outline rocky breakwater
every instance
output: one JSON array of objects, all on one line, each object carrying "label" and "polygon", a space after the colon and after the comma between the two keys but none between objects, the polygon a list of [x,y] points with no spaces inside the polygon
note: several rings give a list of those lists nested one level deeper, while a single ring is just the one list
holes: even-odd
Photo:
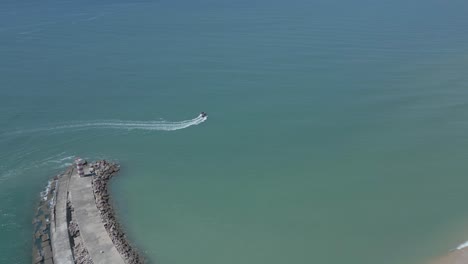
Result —
[{"label": "rocky breakwater", "polygon": [[50,237],[51,237],[50,228],[50,221],[54,219],[52,219],[52,209],[54,206],[54,197],[56,192],[56,188],[57,180],[59,176],[54,177],[54,179],[49,181],[47,186],[43,192],[41,192],[41,199],[38,206],[35,216],[33,220],[33,241],[32,264],[42,264],[53,263],[52,251]]},{"label": "rocky breakwater", "polygon": [[112,241],[126,263],[131,264],[139,264],[144,263],[144,259],[140,254],[128,241],[123,230],[117,221],[114,210],[111,204],[108,189],[109,180],[120,170],[120,165],[103,160],[90,164],[90,169],[94,174],[92,182],[92,185],[97,207],[101,214],[102,220],[107,231]]}]

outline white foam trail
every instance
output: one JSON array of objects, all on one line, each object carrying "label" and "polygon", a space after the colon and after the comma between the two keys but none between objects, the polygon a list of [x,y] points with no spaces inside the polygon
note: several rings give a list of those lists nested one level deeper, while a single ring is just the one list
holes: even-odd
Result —
[{"label": "white foam trail", "polygon": [[159,121],[150,121],[146,122],[140,121],[109,121],[91,122],[60,126],[52,128],[49,130],[71,129],[75,128],[80,129],[84,128],[97,129],[109,129],[144,130],[156,130],[171,131],[178,130],[201,124],[206,120],[206,117],[199,117],[189,120],[177,122]]},{"label": "white foam trail", "polygon": [[75,158],[75,156],[66,156],[68,157],[60,158],[55,159],[55,157],[49,159],[44,162],[53,163],[60,164],[66,161],[67,161],[71,160]]},{"label": "white foam trail", "polygon": [[69,157],[65,157],[59,160],[62,161],[71,160],[75,158],[75,156],[67,156]]},{"label": "white foam trail", "polygon": [[69,130],[106,129],[133,130],[145,130],[152,131],[156,130],[163,131],[173,131],[183,129],[201,124],[208,119],[200,115],[193,119],[175,122],[167,121],[130,121],[112,120],[108,120],[88,122],[82,122],[46,128],[42,128],[27,130],[22,130],[11,133],[12,134],[18,134],[36,132],[58,131]]},{"label": "white foam trail", "polygon": [[8,179],[13,178],[18,174],[17,170],[9,170],[5,172],[0,172],[0,183],[1,183],[8,180]]},{"label": "white foam trail", "polygon": [[59,166],[57,167],[60,169],[66,168],[71,166],[72,165],[74,164],[72,163],[64,163]]}]

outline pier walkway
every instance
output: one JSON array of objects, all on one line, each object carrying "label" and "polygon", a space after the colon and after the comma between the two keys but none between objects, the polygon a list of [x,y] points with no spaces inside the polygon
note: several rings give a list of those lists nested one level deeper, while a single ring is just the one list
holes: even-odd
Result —
[{"label": "pier walkway", "polygon": [[54,263],[65,264],[74,264],[73,256],[71,248],[69,234],[68,230],[67,215],[67,200],[70,177],[73,173],[73,169],[69,169],[63,176],[59,178],[57,183],[56,202],[54,210],[52,216],[53,217],[51,225],[51,234],[52,238],[51,241]]},{"label": "pier walkway", "polygon": [[89,254],[94,263],[101,263],[124,264],[124,261],[111,240],[103,224],[100,213],[96,206],[96,205],[91,182],[93,177],[80,177],[75,171],[71,177],[69,187],[70,199],[76,214],[76,223],[79,225],[80,235]]}]

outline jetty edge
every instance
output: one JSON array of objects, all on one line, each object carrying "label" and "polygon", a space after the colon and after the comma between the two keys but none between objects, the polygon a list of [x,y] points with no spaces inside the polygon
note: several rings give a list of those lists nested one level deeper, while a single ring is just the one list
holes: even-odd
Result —
[{"label": "jetty edge", "polygon": [[109,180],[120,171],[120,167],[117,163],[101,160],[91,163],[81,160],[79,169],[83,168],[84,173],[80,172],[73,164],[66,171],[54,177],[41,194],[41,198],[33,222],[33,239],[32,264],[142,264],[146,262],[142,254],[130,243],[117,219],[108,189]]}]

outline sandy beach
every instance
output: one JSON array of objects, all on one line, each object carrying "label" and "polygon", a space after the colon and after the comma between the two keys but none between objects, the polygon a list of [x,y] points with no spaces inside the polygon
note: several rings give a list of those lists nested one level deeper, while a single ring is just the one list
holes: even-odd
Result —
[{"label": "sandy beach", "polygon": [[464,246],[464,248],[454,250],[448,253],[448,254],[433,261],[431,264],[464,264],[468,263],[468,248]]}]

